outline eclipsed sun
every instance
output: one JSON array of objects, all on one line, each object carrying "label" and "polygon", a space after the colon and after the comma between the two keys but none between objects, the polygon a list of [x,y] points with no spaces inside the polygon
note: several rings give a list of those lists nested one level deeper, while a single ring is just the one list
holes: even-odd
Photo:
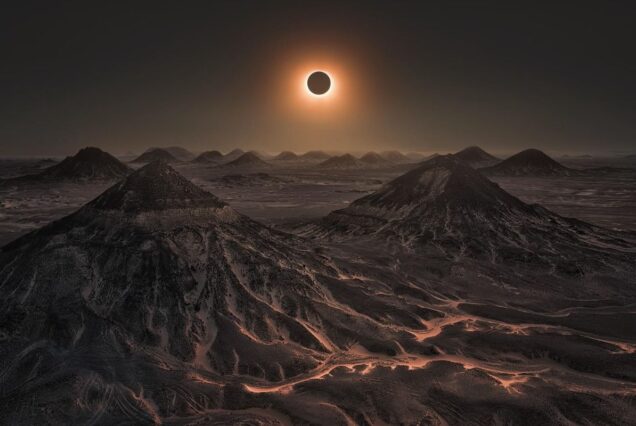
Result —
[{"label": "eclipsed sun", "polygon": [[308,90],[311,95],[318,96],[323,96],[328,95],[332,86],[332,80],[330,76],[326,72],[322,71],[314,71],[308,75],[306,81],[306,85]]}]

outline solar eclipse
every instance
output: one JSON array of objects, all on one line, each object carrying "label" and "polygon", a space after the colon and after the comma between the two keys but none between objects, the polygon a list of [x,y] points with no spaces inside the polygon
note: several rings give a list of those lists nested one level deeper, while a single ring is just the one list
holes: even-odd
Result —
[{"label": "solar eclipse", "polygon": [[314,71],[308,76],[307,81],[307,88],[313,95],[320,96],[324,95],[328,93],[332,85],[331,78],[326,72],[322,71]]}]

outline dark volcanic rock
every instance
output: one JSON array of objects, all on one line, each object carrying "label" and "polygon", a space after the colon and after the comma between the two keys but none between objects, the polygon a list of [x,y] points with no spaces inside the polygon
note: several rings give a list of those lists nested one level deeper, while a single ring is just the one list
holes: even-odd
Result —
[{"label": "dark volcanic rock", "polygon": [[480,169],[481,172],[490,176],[567,176],[580,174],[580,171],[568,168],[554,160],[540,150],[532,149],[527,149],[493,166]]},{"label": "dark volcanic rock", "polygon": [[496,157],[490,154],[477,146],[473,146],[463,149],[453,155],[470,166],[474,168],[485,167],[498,163],[500,160]]},{"label": "dark volcanic rock", "polygon": [[161,148],[157,148],[146,152],[141,155],[135,159],[130,162],[133,163],[150,163],[156,161],[160,161],[170,163],[174,163],[178,161],[178,159],[167,151]]}]

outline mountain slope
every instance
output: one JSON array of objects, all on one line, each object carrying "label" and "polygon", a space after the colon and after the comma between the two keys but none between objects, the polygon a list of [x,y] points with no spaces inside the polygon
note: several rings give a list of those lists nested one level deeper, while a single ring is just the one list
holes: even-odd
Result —
[{"label": "mountain slope", "polygon": [[464,149],[454,154],[458,158],[470,166],[476,168],[490,166],[499,162],[500,160],[496,157],[490,154],[477,146],[472,146]]},{"label": "mountain slope", "polygon": [[[624,249],[627,244],[611,232],[574,220],[561,217],[537,205],[529,205],[508,193],[454,156],[438,156],[422,164],[417,168],[395,179],[376,192],[352,202],[349,207],[332,212],[319,224],[308,229],[313,236],[334,237],[376,236],[408,246],[449,256],[485,257],[493,261],[530,262],[554,266],[565,270],[571,268],[578,270],[601,266],[613,247],[619,250]],[[618,254],[620,261],[627,261],[625,256]],[[590,262],[585,265],[582,259]]]},{"label": "mountain slope", "polygon": [[551,158],[540,150],[533,149],[529,149],[520,152],[493,166],[480,169],[481,172],[490,176],[567,176],[580,174],[580,172],[566,167]]}]

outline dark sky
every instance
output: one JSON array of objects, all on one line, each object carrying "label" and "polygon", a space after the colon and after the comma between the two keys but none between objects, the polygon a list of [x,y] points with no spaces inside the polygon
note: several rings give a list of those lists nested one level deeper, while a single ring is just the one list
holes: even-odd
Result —
[{"label": "dark sky", "polygon": [[[114,153],[139,152],[149,146],[181,145],[193,150],[242,148],[268,151],[322,149],[451,151],[474,143],[499,154],[534,146],[553,153],[615,153],[636,151],[636,15],[627,2],[599,1],[595,3],[440,1],[438,5],[422,1],[231,1],[152,2],[80,1],[15,2],[0,12],[0,155],[68,155],[84,145],[99,146]],[[330,65],[339,91],[331,104],[313,105],[296,95],[297,70],[317,63]]]}]

